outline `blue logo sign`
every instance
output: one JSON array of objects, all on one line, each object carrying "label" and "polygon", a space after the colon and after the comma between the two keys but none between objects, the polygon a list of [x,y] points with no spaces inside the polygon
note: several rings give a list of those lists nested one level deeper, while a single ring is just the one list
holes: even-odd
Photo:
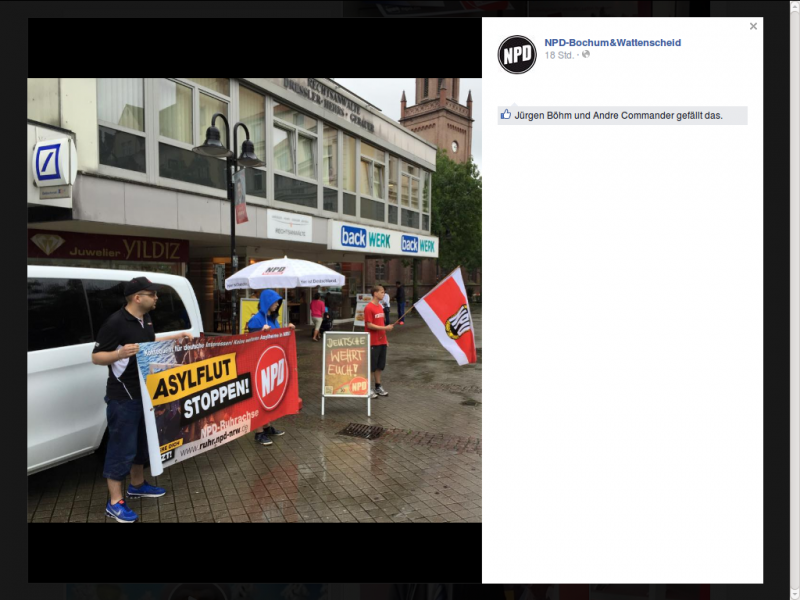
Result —
[{"label": "blue logo sign", "polygon": [[[37,170],[37,178],[41,181],[57,179],[61,179],[61,175],[59,172],[59,163],[60,143],[54,145],[42,146],[38,147],[36,164]],[[45,174],[48,170],[49,166],[51,173]]]},{"label": "blue logo sign", "polygon": [[342,246],[350,247],[363,248],[367,248],[367,240],[366,229],[356,227],[342,226],[341,229],[341,242]]},{"label": "blue logo sign", "polygon": [[417,253],[419,250],[419,239],[415,236],[411,236],[403,235],[401,239],[401,251],[406,252]]}]

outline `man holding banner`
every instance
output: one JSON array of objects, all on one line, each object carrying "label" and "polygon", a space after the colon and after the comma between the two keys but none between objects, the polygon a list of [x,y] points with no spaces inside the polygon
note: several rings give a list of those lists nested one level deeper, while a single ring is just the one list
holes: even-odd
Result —
[{"label": "man holding banner", "polygon": [[[144,479],[144,466],[149,463],[143,409],[136,354],[139,350],[139,342],[155,342],[155,334],[151,317],[147,314],[156,307],[158,286],[144,277],[136,277],[125,285],[124,292],[127,304],[109,317],[99,330],[92,356],[93,364],[108,366],[108,376],[105,400],[107,406],[108,440],[103,475],[107,480],[110,497],[106,507],[106,514],[123,523],[135,522],[139,517],[123,501],[122,484],[129,472],[132,479],[127,491],[128,498],[163,496],[167,492],[162,488],[149,485]],[[162,339],[167,340],[193,337],[190,333],[182,332]]]}]

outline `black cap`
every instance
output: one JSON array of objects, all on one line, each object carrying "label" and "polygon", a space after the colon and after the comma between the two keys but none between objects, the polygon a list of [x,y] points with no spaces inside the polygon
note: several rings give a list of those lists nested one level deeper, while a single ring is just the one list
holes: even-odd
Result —
[{"label": "black cap", "polygon": [[151,282],[145,277],[137,277],[128,282],[125,286],[124,291],[124,296],[128,296],[144,290],[150,290],[157,291],[159,286]]}]

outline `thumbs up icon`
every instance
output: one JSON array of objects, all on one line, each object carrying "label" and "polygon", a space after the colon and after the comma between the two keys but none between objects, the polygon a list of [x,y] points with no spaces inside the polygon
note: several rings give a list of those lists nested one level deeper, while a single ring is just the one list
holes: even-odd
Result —
[{"label": "thumbs up icon", "polygon": [[504,113],[501,113],[501,119],[509,119],[511,118],[511,114],[509,110],[507,108]]}]

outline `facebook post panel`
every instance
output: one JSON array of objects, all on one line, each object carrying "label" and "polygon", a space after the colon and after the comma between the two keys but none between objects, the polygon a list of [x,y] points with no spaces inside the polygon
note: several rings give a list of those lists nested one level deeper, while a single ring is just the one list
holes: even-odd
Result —
[{"label": "facebook post panel", "polygon": [[483,582],[761,583],[763,566],[762,444],[763,362],[762,19],[754,18],[592,19],[483,19],[484,122],[487,147],[483,174],[487,202],[504,205],[504,210],[485,212],[486,288],[509,292],[487,301],[486,346],[503,350],[486,356],[487,381],[505,382],[484,415],[484,471]]}]

